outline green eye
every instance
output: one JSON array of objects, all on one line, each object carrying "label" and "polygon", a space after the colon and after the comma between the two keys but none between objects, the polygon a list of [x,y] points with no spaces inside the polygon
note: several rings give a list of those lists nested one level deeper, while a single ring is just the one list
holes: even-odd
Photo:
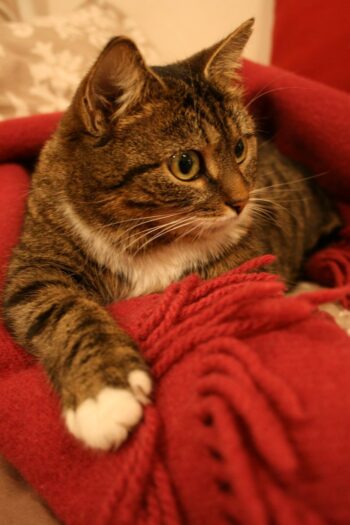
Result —
[{"label": "green eye", "polygon": [[194,151],[186,151],[174,155],[170,158],[169,163],[169,168],[172,173],[176,177],[181,180],[188,181],[194,178],[198,175],[200,168],[200,158],[198,154]]},{"label": "green eye", "polygon": [[247,148],[246,141],[244,138],[240,138],[236,143],[234,150],[235,158],[236,156],[236,161],[238,164],[243,162],[245,160],[247,152]]}]

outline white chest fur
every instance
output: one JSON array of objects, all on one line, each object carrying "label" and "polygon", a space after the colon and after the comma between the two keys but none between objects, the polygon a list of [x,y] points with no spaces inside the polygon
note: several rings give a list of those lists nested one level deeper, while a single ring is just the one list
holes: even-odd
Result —
[{"label": "white chest fur", "polygon": [[130,284],[127,297],[137,296],[161,291],[171,283],[179,279],[185,272],[195,271],[199,264],[204,264],[212,257],[217,255],[225,244],[234,244],[243,234],[241,228],[226,228],[205,240],[189,241],[181,241],[152,250],[147,254],[134,256],[118,251],[104,235],[94,230],[79,217],[70,205],[66,204],[64,210],[65,215],[75,231],[85,243],[89,255],[98,263],[108,268],[117,275],[124,274]]}]

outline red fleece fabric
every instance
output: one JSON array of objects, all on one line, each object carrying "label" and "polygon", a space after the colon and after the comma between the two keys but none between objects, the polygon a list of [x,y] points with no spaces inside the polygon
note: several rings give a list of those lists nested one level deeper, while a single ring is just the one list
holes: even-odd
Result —
[{"label": "red fleece fabric", "polygon": [[350,92],[350,76],[349,72],[350,44],[349,34],[350,20],[350,4],[348,0],[334,0],[330,1],[324,0],[275,0],[274,27],[272,57],[272,63],[280,67],[287,69],[304,76],[346,91]]},{"label": "red fleece fabric", "polygon": [[[283,286],[274,275],[253,272],[260,265],[269,265],[270,257],[264,256],[213,280],[203,281],[194,275],[172,285],[163,293],[138,298],[111,305],[109,311],[135,339],[152,370],[155,381],[154,403],[146,408],[144,420],[120,451],[101,454],[85,449],[66,431],[60,416],[59,402],[39,364],[12,340],[4,327],[0,324],[0,451],[44,498],[59,518],[68,525],[226,525],[237,523],[244,525],[350,525],[350,339],[328,315],[317,310],[318,303],[346,296],[350,286],[294,297],[283,297]],[[349,169],[350,162],[349,139],[350,97],[344,93],[279,70],[246,63],[244,71],[247,97],[262,126],[275,134],[282,149],[324,175],[318,179],[337,200],[341,200],[344,217],[349,219],[350,184]],[[20,161],[36,154],[57,123],[59,115],[45,115],[0,123],[0,266],[2,283],[10,253],[18,237],[30,178]],[[309,273],[316,278],[325,278],[330,285],[350,285],[349,231],[345,227],[338,242],[314,256],[309,263]]]}]

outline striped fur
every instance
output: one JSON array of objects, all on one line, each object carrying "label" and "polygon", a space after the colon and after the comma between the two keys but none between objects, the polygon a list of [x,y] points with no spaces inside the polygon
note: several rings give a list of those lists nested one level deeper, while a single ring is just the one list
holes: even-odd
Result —
[{"label": "striped fur", "polygon": [[[132,340],[109,316],[103,305],[114,300],[162,290],[171,282],[195,271],[205,278],[217,275],[257,255],[274,252],[278,258],[275,268],[291,284],[298,276],[305,254],[314,248],[321,236],[329,233],[339,225],[339,220],[327,199],[304,171],[281,156],[273,145],[261,142],[257,137],[253,120],[242,102],[240,83],[228,81],[228,71],[235,65],[252,28],[249,21],[224,41],[180,63],[164,67],[148,68],[133,43],[122,37],[111,41],[81,84],[56,133],[43,150],[33,178],[22,235],[13,255],[8,274],[4,303],[4,314],[8,328],[19,343],[39,358],[60,398],[70,431],[90,446],[104,449],[119,445],[142,416],[142,406],[149,398],[151,387],[147,369]],[[169,171],[169,160],[175,153],[194,150],[201,156],[199,176],[188,182],[178,179]],[[243,137],[247,155],[241,163],[237,159],[237,143]],[[100,427],[92,421],[104,420]]]}]

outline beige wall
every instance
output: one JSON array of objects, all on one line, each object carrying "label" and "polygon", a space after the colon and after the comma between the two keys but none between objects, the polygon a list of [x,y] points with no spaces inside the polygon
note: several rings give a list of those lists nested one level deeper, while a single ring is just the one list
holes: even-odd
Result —
[{"label": "beige wall", "polygon": [[[110,0],[131,16],[149,40],[155,44],[163,63],[182,58],[221,39],[246,19],[254,16],[256,20],[255,31],[246,49],[245,56],[254,60],[264,63],[269,63],[271,44],[271,36],[273,21],[274,0]],[[64,13],[82,3],[82,0],[19,0],[25,10],[30,13],[30,3],[41,4],[48,2],[50,11],[54,13]]]},{"label": "beige wall", "polygon": [[245,55],[250,58],[268,64],[270,56],[271,34],[273,19],[273,0],[115,0],[124,10],[129,12],[144,30],[146,34],[157,46],[164,61],[180,59],[207,46],[224,37],[243,21],[253,16],[257,19],[254,33],[247,47]]}]

